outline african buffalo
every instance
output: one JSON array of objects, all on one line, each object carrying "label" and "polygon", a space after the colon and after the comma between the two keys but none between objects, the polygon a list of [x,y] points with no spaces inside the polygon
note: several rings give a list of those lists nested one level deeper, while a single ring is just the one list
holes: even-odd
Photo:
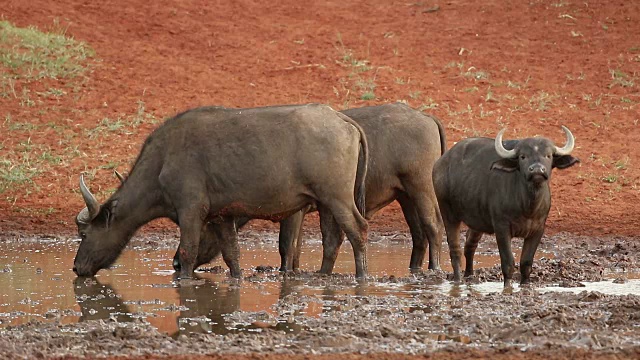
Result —
[{"label": "african buffalo", "polygon": [[[393,103],[384,105],[350,109],[341,112],[358,123],[365,132],[370,152],[370,160],[366,181],[366,218],[371,218],[376,212],[395,200],[399,201],[412,236],[413,248],[409,267],[414,270],[421,268],[428,243],[429,249],[429,269],[439,269],[442,232],[441,220],[433,187],[431,169],[436,161],[446,149],[446,140],[443,126],[437,118],[423,114],[402,103]],[[300,250],[298,245],[295,259],[291,260],[292,244],[296,238],[300,244],[301,225],[306,211],[303,210],[280,222],[280,234],[279,243],[281,258],[281,271],[297,267]],[[320,273],[332,273],[342,238],[339,231],[329,233],[339,235],[330,237],[330,243],[325,243],[323,238],[324,253]],[[201,250],[196,267],[213,259],[218,253],[205,254]],[[203,234],[202,244],[208,242],[218,243],[214,233],[208,232]],[[237,228],[243,226],[249,219],[237,219]],[[179,270],[178,253],[174,259],[174,267]],[[207,247],[215,252],[215,247]]]},{"label": "african buffalo", "polygon": [[[357,277],[366,275],[366,221],[361,214],[364,210],[364,182],[368,157],[366,138],[359,125],[349,118],[325,105],[310,104],[243,109],[216,107],[201,107],[184,112],[168,120],[148,137],[127,179],[105,203],[100,205],[80,177],[80,189],[87,206],[75,217],[81,241],[74,263],[74,272],[80,276],[92,276],[114,262],[137,229],[155,218],[168,217],[180,226],[179,254],[182,278],[191,277],[196,262],[202,229],[208,221],[215,220],[230,227],[234,226],[233,218],[242,217],[266,219],[277,221],[286,218],[309,204],[317,204],[323,224],[323,237],[333,236],[324,230],[337,228],[345,231],[354,249]],[[228,241],[237,242],[235,231],[226,231]]]},{"label": "african buffalo", "polygon": [[485,138],[471,138],[458,142],[437,161],[433,169],[433,182],[447,236],[455,281],[460,281],[460,263],[461,251],[459,241],[460,226],[463,221],[469,228],[464,248],[466,263],[465,276],[473,275],[473,256],[483,233],[496,234],[505,286],[509,287],[514,267],[514,260],[511,248],[511,237],[524,237],[524,243],[520,262],[521,284],[529,283],[534,255],[543,234],[551,203],[549,183],[552,168],[565,169],[580,161],[570,154],[574,147],[574,137],[567,127],[562,126],[568,140],[563,148],[556,147],[552,141],[542,137],[528,138],[503,142],[502,137],[505,129],[501,130],[495,139]]}]

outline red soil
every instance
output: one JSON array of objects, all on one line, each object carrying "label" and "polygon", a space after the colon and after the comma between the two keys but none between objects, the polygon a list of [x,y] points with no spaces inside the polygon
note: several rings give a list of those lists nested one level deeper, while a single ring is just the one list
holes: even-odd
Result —
[{"label": "red soil", "polygon": [[[506,3],[502,1],[459,1],[433,2],[349,1],[300,2],[296,1],[151,1],[5,0],[0,15],[19,26],[33,25],[48,30],[57,18],[73,38],[87,42],[97,53],[84,79],[49,81],[33,84],[16,83],[17,94],[28,85],[36,105],[22,106],[18,95],[0,99],[0,109],[13,120],[41,125],[34,129],[10,130],[7,122],[0,124],[2,152],[14,149],[27,140],[62,157],[63,161],[33,179],[35,183],[7,189],[0,198],[0,233],[75,233],[74,216],[84,206],[77,189],[80,172],[96,170],[88,185],[103,201],[118,184],[111,168],[127,171],[146,136],[158,125],[147,122],[120,132],[107,132],[91,139],[86,133],[104,119],[126,118],[140,109],[161,119],[191,107],[214,104],[235,107],[314,102],[328,103],[339,109],[404,100],[417,109],[425,103],[433,108],[424,111],[440,116],[447,128],[449,144],[475,134],[494,136],[501,127],[508,126],[508,137],[543,135],[564,143],[560,125],[565,124],[576,134],[580,165],[554,174],[552,184],[554,201],[547,232],[565,231],[582,234],[638,235],[639,171],[635,162],[639,157],[638,104],[640,100],[640,3],[620,0],[577,2],[555,0]],[[389,230],[406,229],[399,207],[394,204],[376,217],[373,226]],[[52,86],[64,88],[68,95],[55,99],[34,95]],[[360,100],[367,84],[375,84],[375,100]],[[368,60],[369,70],[358,72],[353,60]],[[160,222],[154,229],[170,228],[169,222]]]}]

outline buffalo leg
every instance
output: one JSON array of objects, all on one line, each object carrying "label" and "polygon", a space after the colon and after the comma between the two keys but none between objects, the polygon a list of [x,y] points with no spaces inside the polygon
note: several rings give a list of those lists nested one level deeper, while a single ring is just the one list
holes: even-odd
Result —
[{"label": "buffalo leg", "polygon": [[524,239],[524,242],[521,257],[520,264],[521,280],[521,284],[528,284],[530,281],[530,275],[532,270],[532,266],[535,253],[539,245],[541,238],[543,234],[543,230],[538,232]]},{"label": "buffalo leg", "polygon": [[[304,223],[303,218],[299,225],[298,234],[297,239],[294,239],[295,243],[291,245],[291,249],[289,258],[288,259],[288,263],[292,266],[287,270],[298,270],[300,267],[300,263],[301,251],[303,243],[303,233],[302,231]],[[313,206],[309,205],[302,210],[305,215],[310,212]]]},{"label": "buffalo leg", "polygon": [[464,275],[466,277],[472,276],[474,271],[473,270],[473,261],[474,257],[478,244],[482,237],[483,233],[470,229],[469,229],[467,233],[464,248],[465,263],[466,263]]},{"label": "buffalo leg", "polygon": [[429,263],[428,268],[431,270],[440,270],[440,256],[442,239],[442,235],[440,223],[441,217],[431,179],[427,183],[408,181],[403,182],[407,195],[411,200],[414,206],[421,232],[422,236],[418,243],[414,240],[410,266],[412,269],[421,267],[422,265],[425,253],[425,238],[428,242],[429,250]]},{"label": "buffalo leg", "polygon": [[293,255],[292,253],[292,258],[289,259],[292,266],[291,270],[298,270],[300,267],[301,250],[303,245],[303,236],[302,231],[303,223],[305,222],[301,222],[300,227],[298,232],[298,236],[295,242],[295,248],[294,250],[292,245],[292,247]]},{"label": "buffalo leg", "polygon": [[196,264],[201,233],[203,228],[204,222],[201,216],[201,211],[197,208],[192,207],[179,212],[180,224],[180,243],[179,247],[180,269],[180,278],[191,278]]},{"label": "buffalo leg", "polygon": [[345,206],[334,206],[331,211],[335,220],[340,226],[341,230],[343,230],[350,242],[353,248],[356,272],[356,278],[364,278],[367,273],[367,232],[368,226],[366,221],[354,205],[349,207]]},{"label": "buffalo leg", "polygon": [[293,269],[291,262],[293,255],[293,245],[294,241],[299,235],[301,229],[301,225],[304,219],[305,211],[301,210],[280,222],[279,245],[279,251],[281,259],[281,264],[280,271],[285,271]]},{"label": "buffalo leg", "polygon": [[412,200],[404,194],[398,197],[398,201],[400,204],[412,237],[413,246],[410,261],[410,270],[415,271],[422,268],[424,257],[426,252],[427,242],[424,236],[416,208]]},{"label": "buffalo leg", "polygon": [[449,212],[445,205],[440,203],[440,207],[445,228],[449,250],[452,268],[453,268],[453,280],[458,283],[461,279],[460,274],[460,265],[462,253],[460,243],[460,233],[461,221],[451,214]]},{"label": "buffalo leg", "polygon": [[159,175],[159,179],[163,192],[169,195],[170,201],[175,206],[176,219],[180,229],[180,243],[178,248],[180,263],[180,278],[191,278],[196,264],[203,227],[206,223],[206,218],[209,213],[209,204],[201,201],[194,201],[194,199],[207,199],[206,192],[206,186],[201,183],[191,183],[177,182],[173,180],[179,177],[182,171],[168,167],[162,170]]},{"label": "buffalo leg", "polygon": [[461,264],[461,257],[460,238],[459,240],[460,232],[460,223],[453,223],[444,229],[446,229],[447,240],[450,254],[451,263],[453,270],[453,280],[458,283],[461,279],[460,272]]},{"label": "buffalo leg", "polygon": [[[237,233],[233,221],[228,221],[221,223],[206,223],[202,231],[197,259],[194,266],[194,269],[202,265],[210,262],[221,254],[225,263],[229,268],[231,276],[237,278],[241,277],[241,272],[239,264],[239,256],[240,252],[237,237]],[[180,251],[177,251],[174,257],[173,264],[175,270],[179,272],[181,268],[180,261]]]},{"label": "buffalo leg", "polygon": [[436,225],[440,218],[439,212],[434,205],[424,202],[416,202],[417,208],[423,231],[428,240],[429,246],[429,262],[428,269],[433,270],[440,270],[440,257],[442,241],[442,233],[438,226]]},{"label": "buffalo leg", "polygon": [[515,263],[513,254],[511,246],[511,234],[509,228],[509,224],[503,227],[499,227],[494,225],[495,233],[497,241],[501,262],[501,267],[504,279],[504,287],[510,287],[514,269],[515,269]]},{"label": "buffalo leg", "polygon": [[180,263],[179,252],[179,248],[174,255],[172,264],[175,271],[178,272],[180,271]]},{"label": "buffalo leg", "polygon": [[[239,249],[236,227],[233,221],[228,221],[218,224],[208,224],[208,226],[216,226],[215,233],[218,235],[217,240],[212,242],[218,250],[214,250],[209,253],[221,251],[224,262],[229,268],[231,277],[240,278],[242,274],[239,263],[240,250]],[[199,258],[198,262],[206,260],[207,263],[213,259],[208,256],[205,258]],[[212,256],[215,257],[216,253]],[[201,251],[199,257],[202,253]]]},{"label": "buffalo leg", "polygon": [[[211,262],[214,258],[220,254],[221,248],[220,244],[225,242],[224,238],[221,238],[222,234],[219,230],[221,227],[218,223],[208,222],[204,227],[201,236],[199,248],[198,258],[196,262],[195,269],[201,265]],[[235,222],[236,230],[241,228],[251,219],[247,218],[235,218],[233,221]],[[179,253],[177,250],[173,259],[173,267],[175,271],[180,271],[180,266]]]},{"label": "buffalo leg", "polygon": [[[202,229],[198,250],[198,254],[194,269],[196,269],[201,265],[211,262],[216,257],[221,254],[222,246],[220,246],[228,240],[223,237],[224,232],[222,230],[225,224],[207,222]],[[176,271],[180,271],[181,268],[180,263],[180,252],[176,251],[173,260],[173,266]],[[230,223],[232,227],[234,223]]]},{"label": "buffalo leg", "polygon": [[320,271],[318,272],[325,274],[331,274],[333,270],[339,251],[341,245],[343,241],[343,237],[338,224],[329,210],[322,205],[318,205],[319,216],[320,220],[320,226],[322,235],[323,253],[323,257]]}]

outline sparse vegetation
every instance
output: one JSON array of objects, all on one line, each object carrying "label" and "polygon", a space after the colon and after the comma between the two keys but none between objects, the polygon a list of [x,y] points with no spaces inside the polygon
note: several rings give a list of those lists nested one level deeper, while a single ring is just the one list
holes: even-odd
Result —
[{"label": "sparse vegetation", "polygon": [[477,69],[473,66],[468,68],[465,72],[461,73],[462,76],[466,78],[470,78],[476,80],[485,80],[489,79],[489,73],[486,71]]},{"label": "sparse vegetation", "polygon": [[611,75],[612,80],[608,87],[612,88],[617,85],[624,87],[633,87],[635,83],[634,82],[634,78],[629,75],[621,70],[617,69],[610,69],[609,71]]},{"label": "sparse vegetation", "polygon": [[[446,128],[449,146],[464,137],[482,135],[493,137],[500,128],[507,127],[509,138],[551,134],[558,143],[563,140],[559,125],[568,125],[576,136],[576,155],[583,161],[571,171],[553,183],[559,187],[578,186],[575,201],[590,197],[592,210],[607,199],[607,191],[637,192],[639,184],[634,148],[626,149],[635,140],[638,127],[640,43],[632,38],[604,47],[596,57],[580,52],[584,44],[594,46],[608,34],[614,39],[633,25],[608,12],[591,20],[591,13],[601,6],[564,0],[513,7],[538,12],[537,21],[553,27],[549,33],[537,27],[525,45],[505,41],[500,34],[484,29],[465,29],[464,36],[449,38],[438,32],[422,31],[423,38],[416,37],[416,29],[393,19],[373,32],[336,26],[343,34],[329,33],[331,26],[313,34],[299,29],[277,35],[270,33],[242,44],[241,38],[223,39],[241,43],[228,47],[211,37],[195,37],[204,47],[185,46],[184,69],[198,71],[185,77],[175,53],[167,51],[168,72],[181,76],[168,81],[161,70],[140,87],[142,78],[131,75],[137,65],[147,67],[137,75],[147,73],[157,54],[113,62],[113,45],[140,44],[138,51],[173,45],[168,36],[154,39],[165,43],[147,43],[141,32],[105,33],[100,36],[123,36],[107,43],[96,43],[108,56],[102,65],[88,44],[78,40],[94,41],[82,20],[74,18],[70,29],[37,16],[32,19],[39,27],[20,28],[8,21],[0,21],[0,101],[5,105],[0,120],[0,176],[0,199],[16,200],[16,208],[44,196],[60,197],[77,190],[77,174],[84,170],[95,177],[96,194],[118,184],[111,170],[126,171],[145,137],[162,118],[153,116],[156,109],[164,115],[206,102],[236,107],[288,102],[326,102],[339,109],[402,101],[414,108],[440,117]],[[421,11],[433,4],[423,4],[414,10],[421,30],[428,30],[446,13],[427,14]],[[192,94],[174,91],[182,80],[198,76]],[[600,144],[621,143],[608,150],[598,148],[596,160],[589,159],[589,150]],[[249,56],[251,71],[242,72],[242,56]],[[174,15],[189,16],[185,7],[166,11]],[[91,78],[93,64],[100,64],[100,79]],[[202,91],[208,80],[217,85]],[[169,37],[184,41],[180,32]],[[144,86],[149,89],[147,95],[138,93]],[[218,62],[229,68],[221,73]],[[514,11],[509,14],[517,20],[520,13]],[[68,35],[84,34],[76,40]],[[22,201],[29,192],[36,195]],[[216,60],[206,65],[202,60]]]},{"label": "sparse vegetation", "polygon": [[616,169],[619,170],[626,170],[629,162],[629,158],[627,155],[625,158],[618,160],[615,164]]},{"label": "sparse vegetation", "polygon": [[423,111],[427,110],[436,109],[439,105],[439,104],[435,102],[432,98],[428,98],[426,102],[421,105],[418,109],[419,111]]},{"label": "sparse vegetation", "polygon": [[[0,159],[0,193],[10,190],[14,194],[6,198],[16,200],[15,192],[30,193],[34,191],[35,178],[42,173],[49,173],[56,167],[65,164],[65,156],[75,155],[58,153],[49,146],[32,141],[32,136],[40,138],[36,132],[46,126],[32,120],[47,113],[49,108],[41,106],[46,99],[58,99],[68,94],[64,87],[74,83],[86,73],[89,68],[90,60],[94,55],[93,51],[85,42],[77,41],[68,35],[57,19],[47,31],[32,26],[24,28],[18,27],[6,20],[1,20],[0,28],[0,98],[9,99],[22,108],[25,113],[6,113],[1,131],[14,132],[13,137],[14,141],[3,145],[4,149]],[[56,123],[54,130],[63,128]],[[59,132],[68,138],[69,133]],[[45,80],[49,81],[43,86]],[[61,136],[60,143],[64,141]]]},{"label": "sparse vegetation", "polygon": [[65,30],[56,22],[51,32],[43,32],[35,27],[19,28],[7,21],[0,21],[0,63],[4,67],[3,78],[9,77],[36,80],[43,78],[53,78],[51,79],[74,77],[84,73],[87,69],[86,60],[94,56],[93,50],[83,42],[75,40],[65,35]]},{"label": "sparse vegetation", "polygon": [[[376,74],[378,69],[374,72],[373,76],[367,76],[370,70],[373,70],[368,59],[360,59],[355,55],[353,50],[345,46],[340,33],[337,34],[339,46],[336,47],[340,53],[340,60],[336,60],[338,64],[349,69],[348,78],[342,78],[341,83],[345,96],[343,107],[348,108],[351,102],[351,96],[354,92],[359,95],[360,100],[368,101],[376,98],[375,90],[377,86],[375,82]],[[334,92],[339,96],[339,90],[334,87]]]},{"label": "sparse vegetation", "polygon": [[559,97],[556,95],[552,95],[544,91],[539,91],[529,99],[529,104],[532,109],[538,111],[545,111],[549,109],[552,104],[552,101]]},{"label": "sparse vegetation", "polygon": [[14,160],[4,157],[0,158],[0,193],[4,192],[8,189],[18,186],[22,186],[27,183],[33,184],[33,178],[42,171],[36,166],[28,153],[22,153],[20,157]]},{"label": "sparse vegetation", "polygon": [[361,96],[361,99],[364,100],[374,100],[375,98],[375,93],[371,91],[366,91],[368,92],[364,92]]},{"label": "sparse vegetation", "polygon": [[123,114],[114,119],[106,117],[104,118],[93,128],[85,130],[85,134],[91,139],[109,136],[110,133],[124,135],[129,135],[134,134],[139,126],[144,123],[156,124],[159,120],[152,114],[146,112],[144,101],[138,100],[136,113],[127,115]]}]

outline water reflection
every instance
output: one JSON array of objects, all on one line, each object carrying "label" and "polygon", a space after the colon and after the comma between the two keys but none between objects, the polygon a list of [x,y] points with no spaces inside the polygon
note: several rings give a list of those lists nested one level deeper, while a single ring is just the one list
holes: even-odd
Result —
[{"label": "water reflection", "polygon": [[196,279],[189,282],[178,282],[176,290],[178,294],[181,307],[181,311],[177,317],[178,331],[172,335],[174,336],[180,333],[213,333],[223,335],[231,331],[225,323],[225,319],[224,315],[240,310],[240,287],[235,285],[225,285],[219,284],[209,279],[196,277]]},{"label": "water reflection", "polygon": [[131,312],[127,305],[123,302],[121,298],[110,285],[100,283],[96,278],[76,278],[73,283],[76,300],[80,308],[82,314],[78,322],[90,320],[103,320],[112,319],[119,322],[128,322],[133,320]]},{"label": "water reflection", "polygon": [[[406,263],[411,251],[411,243],[371,243],[368,261],[372,277],[367,281],[356,281],[353,277],[353,258],[348,245],[343,248],[336,264],[336,272],[346,274],[327,277],[312,273],[282,275],[276,271],[251,274],[258,265],[277,265],[280,261],[277,246],[268,243],[244,244],[241,261],[248,278],[239,282],[230,279],[226,274],[200,273],[197,279],[190,282],[176,282],[171,267],[172,248],[156,249],[146,247],[142,249],[127,249],[112,269],[90,279],[77,279],[70,269],[78,244],[47,244],[16,242],[6,244],[6,249],[0,256],[0,268],[10,268],[11,272],[0,272],[0,306],[2,326],[24,323],[32,319],[65,323],[102,319],[124,322],[142,318],[162,332],[175,336],[194,332],[201,333],[226,334],[232,332],[276,330],[294,333],[300,331],[299,320],[301,316],[318,317],[328,312],[349,309],[349,297],[382,296],[414,297],[429,294],[445,294],[455,298],[471,296],[475,297],[490,293],[506,294],[520,290],[516,283],[512,289],[504,289],[502,282],[471,284],[466,283],[456,284],[434,277],[409,274]],[[640,280],[630,280],[625,285],[608,282],[588,284],[586,288],[536,288],[535,291],[574,291],[593,290],[605,293],[640,293]],[[303,270],[313,270],[319,268],[321,257],[321,246],[318,242],[308,244],[303,255]],[[479,267],[492,266],[499,261],[497,251],[486,250]],[[247,313],[261,314],[269,321],[259,321],[260,317],[246,317]],[[253,319],[238,324],[235,319]]]}]

